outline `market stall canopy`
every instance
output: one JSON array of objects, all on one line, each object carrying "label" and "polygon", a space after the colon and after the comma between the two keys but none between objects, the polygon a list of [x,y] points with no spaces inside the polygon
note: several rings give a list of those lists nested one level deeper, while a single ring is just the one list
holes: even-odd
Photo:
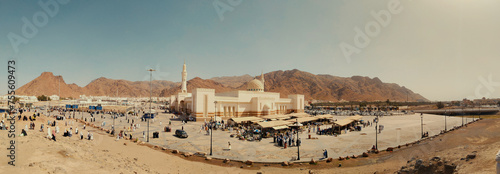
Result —
[{"label": "market stall canopy", "polygon": [[355,116],[351,116],[342,120],[336,122],[334,123],[340,126],[345,126],[355,121],[358,121],[362,119],[364,117],[357,115]]},{"label": "market stall canopy", "polygon": [[332,115],[319,115],[321,116],[317,116],[314,118],[323,119],[329,119],[335,117]]},{"label": "market stall canopy", "polygon": [[287,115],[295,118],[308,117],[312,116],[307,113],[292,113]]},{"label": "market stall canopy", "polygon": [[288,115],[266,115],[268,116],[264,116],[261,118],[268,119],[287,119],[291,117]]},{"label": "market stall canopy", "polygon": [[264,119],[257,117],[240,117],[236,118],[231,118],[230,120],[234,121],[234,122],[239,124],[243,122],[249,121],[252,122],[263,121]]},{"label": "market stall canopy", "polygon": [[286,129],[289,127],[287,126],[277,126],[275,127],[271,127],[275,130]]},{"label": "market stall canopy", "polygon": [[353,122],[353,120],[349,119],[346,118],[346,119],[341,120],[334,123],[340,126],[345,126]]},{"label": "market stall canopy", "polygon": [[358,115],[354,115],[356,116],[347,117],[352,120],[359,121],[364,117],[359,115]]},{"label": "market stall canopy", "polygon": [[315,117],[300,117],[302,118],[291,119],[288,121],[295,122],[296,122],[296,120],[300,123],[306,122],[313,121],[320,119],[321,118]]},{"label": "market stall canopy", "polygon": [[258,122],[257,124],[263,128],[269,128],[281,126],[286,126],[292,124],[292,122],[288,121],[270,121],[266,122]]},{"label": "market stall canopy", "polygon": [[296,122],[288,126],[293,127],[301,127],[304,125],[300,123],[297,124]]}]

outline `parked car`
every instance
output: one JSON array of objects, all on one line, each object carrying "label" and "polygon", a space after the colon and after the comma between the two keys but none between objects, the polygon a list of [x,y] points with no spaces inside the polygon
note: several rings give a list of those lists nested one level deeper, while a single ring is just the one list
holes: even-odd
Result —
[{"label": "parked car", "polygon": [[147,119],[154,119],[155,118],[155,114],[145,113],[142,117],[142,118]]},{"label": "parked car", "polygon": [[175,135],[180,138],[187,138],[188,136],[188,134],[183,130],[178,129],[177,131],[176,129]]}]

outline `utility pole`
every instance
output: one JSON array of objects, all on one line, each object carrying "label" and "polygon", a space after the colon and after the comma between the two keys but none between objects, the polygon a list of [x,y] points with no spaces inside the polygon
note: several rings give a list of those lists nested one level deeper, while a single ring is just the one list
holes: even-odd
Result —
[{"label": "utility pole", "polygon": [[447,130],[447,112],[445,109],[445,116],[444,114],[445,120],[445,133]]},{"label": "utility pole", "polygon": [[299,141],[299,132],[298,134],[299,130],[299,127],[298,118],[296,118],[297,133],[297,143],[298,141],[297,146],[297,160],[300,160],[300,147],[299,149],[301,141]]},{"label": "utility pole", "polygon": [[376,137],[376,142],[375,149],[378,150],[378,129],[377,131],[378,127],[378,124],[379,118],[377,114],[376,118],[376,122],[375,120],[376,125],[375,129]]},{"label": "utility pole", "polygon": [[152,72],[156,70],[153,69],[149,69],[148,71],[150,72],[150,104],[149,111],[150,109],[149,116],[147,119],[147,142],[149,142],[149,132],[150,128],[149,124],[149,120],[152,116],[151,106],[152,98]]},{"label": "utility pole", "polygon": [[210,156],[212,156],[212,148],[213,138],[212,140],[213,136],[212,136],[213,134],[213,127],[215,122],[216,124],[216,112],[217,106],[216,108],[217,101],[214,101],[214,119],[212,123],[210,125]]},{"label": "utility pole", "polygon": [[423,115],[421,112],[421,137],[422,139],[424,134],[423,133]]}]

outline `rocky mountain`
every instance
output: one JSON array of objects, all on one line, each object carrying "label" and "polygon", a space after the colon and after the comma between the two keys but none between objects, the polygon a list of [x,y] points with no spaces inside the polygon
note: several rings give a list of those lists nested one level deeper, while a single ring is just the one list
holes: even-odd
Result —
[{"label": "rocky mountain", "polygon": [[[231,87],[226,86],[221,83],[208,79],[202,79],[198,77],[196,77],[192,79],[187,81],[187,91],[190,93],[193,89],[198,88],[206,88],[215,89],[216,93],[225,92],[226,92],[234,90],[236,89]],[[163,89],[160,93],[160,96],[168,97],[171,95],[177,94],[177,93],[181,92],[180,85],[179,83],[178,87],[171,88],[167,88]]]},{"label": "rocky mountain", "polygon": [[17,89],[16,92],[17,95],[25,95],[38,96],[43,94],[46,95],[57,95],[66,96],[71,96],[76,97],[84,92],[82,88],[75,84],[66,84],[62,76],[55,76],[50,72],[45,72],[41,74],[41,75],[30,82]]},{"label": "rocky mountain", "polygon": [[294,69],[295,70],[283,71],[276,71],[265,74],[265,91],[276,92],[280,92],[281,95],[286,96],[290,94],[304,94],[306,99],[310,99],[334,101],[346,100],[347,101],[384,101],[388,99],[392,101],[406,101],[407,95],[409,101],[426,100],[423,96],[417,94],[406,88],[393,83],[383,83],[378,77],[372,78],[359,76],[347,77],[340,77],[329,75],[316,75]]},{"label": "rocky mountain", "polygon": [[[62,76],[55,76],[50,72],[43,72],[40,76],[16,90],[16,94],[21,95],[30,95],[34,96],[45,95],[59,95],[59,88],[61,97],[70,97],[77,98],[81,95],[94,96],[110,96],[131,97],[150,96],[150,86],[149,81],[141,81],[135,82],[124,80],[119,80],[109,79],[102,77],[94,80],[84,87],[81,87],[75,84],[66,84]],[[160,81],[156,80],[151,83],[153,94],[157,94],[166,88],[172,88],[181,84],[168,81]]]},{"label": "rocky mountain", "polygon": [[239,87],[249,81],[255,78],[247,74],[246,75],[238,76],[232,76],[216,77],[209,79],[222,84],[228,87],[235,88]]},{"label": "rocky mountain", "polygon": [[[88,96],[88,95],[97,96],[112,96],[131,97],[150,96],[150,85],[149,81],[138,81],[134,82],[126,80],[119,80],[109,79],[102,77],[94,80],[86,86],[84,88],[84,94]],[[169,81],[155,80],[151,82],[151,89],[153,96],[159,96],[154,94],[160,93],[162,89],[169,88],[173,88],[180,85],[180,83],[176,83]]]},{"label": "rocky mountain", "polygon": [[[420,100],[427,101],[424,97],[411,91],[411,90],[393,83],[384,83],[378,77],[372,78],[359,76],[347,77],[340,77],[329,75],[316,75],[306,72],[294,69],[285,71],[274,71],[265,74],[265,91],[272,92],[278,92],[284,97],[290,94],[304,94],[306,100],[313,99],[319,100],[338,101],[344,100],[349,101],[384,101],[388,99],[392,101],[406,101],[407,97],[409,101],[416,101]],[[61,76],[55,76],[49,72],[44,72],[38,77],[20,88],[15,92],[19,95],[58,95],[59,85],[60,80],[61,97],[77,97],[82,94],[96,96],[114,96],[131,97],[149,96],[149,81],[139,81],[135,82],[124,80],[119,80],[109,79],[102,77],[94,80],[84,87],[80,87],[75,84],[66,84]],[[246,90],[246,86],[247,82],[254,78],[260,78],[260,76],[253,77],[248,75],[243,76],[221,77],[217,77],[209,79],[202,79],[198,77],[188,80],[187,84],[188,92],[195,88],[210,88],[215,89],[217,93],[235,90]],[[152,82],[152,86],[153,96],[169,97],[169,96],[180,92],[180,82],[162,81],[157,80]]]}]

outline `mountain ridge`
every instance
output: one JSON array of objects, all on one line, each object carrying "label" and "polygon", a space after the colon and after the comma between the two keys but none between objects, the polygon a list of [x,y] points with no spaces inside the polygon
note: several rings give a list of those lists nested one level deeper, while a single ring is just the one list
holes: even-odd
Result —
[{"label": "mountain ridge", "polygon": [[[303,94],[307,100],[313,99],[317,100],[334,101],[384,101],[388,99],[392,101],[406,101],[407,97],[409,101],[429,101],[419,94],[415,93],[409,89],[396,83],[385,83],[377,77],[372,78],[364,76],[340,77],[327,74],[319,74],[317,75],[307,72],[294,69],[292,70],[282,70],[274,71],[264,74],[266,92],[279,92],[283,98],[291,94]],[[82,87],[75,84],[66,84],[61,75],[56,76],[51,72],[44,72],[39,76],[15,91],[19,95],[59,95],[59,81],[61,97],[70,97],[77,98],[81,95],[104,96],[134,97],[149,96],[150,92],[150,88],[149,81],[132,81],[121,79],[109,79],[105,77],[100,77],[91,81],[90,83]],[[188,92],[195,88],[210,88],[215,89],[217,93],[235,90],[246,90],[246,84],[251,80],[255,78],[260,79],[260,76],[251,76],[247,74],[240,76],[231,76],[215,77],[208,79],[203,79],[196,77],[187,81]],[[154,80],[151,82],[153,96],[160,97],[168,97],[179,92],[181,83],[163,80]]]}]

